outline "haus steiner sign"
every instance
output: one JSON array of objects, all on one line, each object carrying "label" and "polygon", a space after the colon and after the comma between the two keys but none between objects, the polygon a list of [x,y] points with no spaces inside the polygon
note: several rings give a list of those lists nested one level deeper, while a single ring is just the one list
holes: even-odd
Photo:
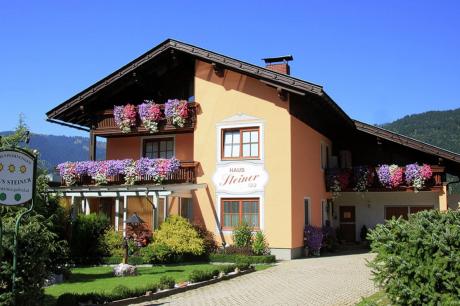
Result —
[{"label": "haus steiner sign", "polygon": [[0,205],[5,205],[9,206],[14,205],[21,205],[31,200],[33,196],[34,178],[34,158],[25,153],[14,150],[5,150],[0,152]]},{"label": "haus steiner sign", "polygon": [[268,179],[268,174],[261,165],[246,163],[230,163],[224,165],[218,166],[213,178],[213,182],[217,192],[240,194],[245,194],[259,191],[263,191]]}]

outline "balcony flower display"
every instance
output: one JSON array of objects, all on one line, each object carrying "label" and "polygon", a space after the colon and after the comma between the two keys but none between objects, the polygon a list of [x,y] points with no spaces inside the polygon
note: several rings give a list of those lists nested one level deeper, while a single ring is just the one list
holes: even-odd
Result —
[{"label": "balcony flower display", "polygon": [[70,186],[74,184],[75,184],[76,180],[77,180],[78,176],[76,169],[76,163],[72,162],[66,162],[58,165],[57,168],[59,171],[60,176],[62,177],[66,185],[66,186]]},{"label": "balcony flower display", "polygon": [[382,165],[378,167],[377,171],[377,175],[381,184],[385,187],[388,188],[396,188],[400,186],[403,180],[403,169],[397,165],[393,164],[391,165]]},{"label": "balcony flower display", "polygon": [[165,114],[166,118],[171,120],[172,124],[179,127],[184,127],[186,119],[188,118],[189,114],[187,101],[181,101],[177,99],[169,99],[165,104]]},{"label": "balcony flower display", "polygon": [[143,103],[138,106],[138,110],[139,116],[144,126],[150,133],[154,133],[158,132],[158,124],[161,119],[162,119],[162,115],[161,110],[159,105],[154,103],[153,101],[145,100],[144,103]]},{"label": "balcony flower display", "polygon": [[166,159],[155,159],[143,158],[136,161],[131,159],[117,160],[90,161],[72,162],[67,162],[59,164],[57,168],[66,185],[70,186],[76,183],[78,179],[84,176],[89,176],[94,180],[96,185],[102,185],[109,183],[109,178],[119,175],[124,176],[125,184],[132,185],[141,180],[147,177],[157,183],[161,183],[170,174],[178,170],[180,166],[180,162],[176,158]]},{"label": "balcony flower display", "polygon": [[114,110],[113,112],[116,125],[121,129],[122,133],[127,133],[131,132],[131,128],[136,125],[136,110],[135,106],[131,104],[128,104],[124,106],[114,106]]},{"label": "balcony flower display", "polygon": [[432,176],[432,170],[430,165],[424,164],[421,166],[416,163],[414,163],[406,166],[405,171],[405,179],[408,186],[410,186],[414,187],[415,191],[417,191],[423,189],[425,185],[425,182],[431,178]]},{"label": "balcony flower display", "polygon": [[348,186],[350,182],[350,176],[351,174],[349,169],[330,169],[327,175],[327,183],[331,192],[332,192],[333,198],[337,198],[339,195],[341,191],[345,190]]}]

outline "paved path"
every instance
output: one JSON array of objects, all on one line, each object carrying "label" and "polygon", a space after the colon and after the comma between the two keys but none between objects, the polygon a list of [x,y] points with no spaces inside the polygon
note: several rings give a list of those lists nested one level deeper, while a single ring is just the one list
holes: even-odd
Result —
[{"label": "paved path", "polygon": [[255,305],[259,306],[272,305],[319,305],[323,306],[336,305],[353,305],[361,299],[361,297],[370,295],[377,291],[370,279],[371,274],[365,263],[366,259],[372,258],[372,254],[355,254],[336,256],[302,259],[285,262],[266,270],[249,274],[230,280],[221,282],[154,301],[144,303],[136,305],[195,305],[199,306],[212,305]]}]

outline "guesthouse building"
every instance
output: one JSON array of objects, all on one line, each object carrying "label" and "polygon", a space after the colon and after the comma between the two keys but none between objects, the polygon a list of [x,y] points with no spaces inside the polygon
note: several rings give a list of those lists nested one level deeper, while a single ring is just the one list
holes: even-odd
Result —
[{"label": "guesthouse building", "polygon": [[[264,231],[272,253],[282,260],[301,256],[304,242],[303,233],[305,225],[323,226],[328,219],[346,241],[357,241],[363,224],[369,229],[393,216],[404,216],[421,210],[457,208],[460,198],[448,194],[447,173],[456,176],[460,171],[460,155],[350,118],[320,86],[291,76],[289,62],[294,59],[290,56],[265,59],[265,66],[258,66],[172,39],[168,39],[91,86],[58,105],[47,113],[48,121],[68,127],[87,131],[90,137],[90,153],[87,161],[72,161],[59,165],[62,181],[60,186],[50,187],[50,192],[62,194],[74,213],[104,213],[110,217],[115,230],[126,233],[126,220],[135,213],[152,229],[158,228],[168,215],[179,214],[213,232],[219,243],[230,245],[232,228],[244,221],[254,229]],[[106,160],[95,161],[97,138],[104,138],[106,142]]]}]

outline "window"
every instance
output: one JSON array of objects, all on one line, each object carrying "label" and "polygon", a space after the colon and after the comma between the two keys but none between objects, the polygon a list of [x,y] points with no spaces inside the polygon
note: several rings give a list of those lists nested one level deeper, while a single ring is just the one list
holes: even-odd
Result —
[{"label": "window", "polygon": [[231,229],[239,225],[243,222],[254,228],[259,228],[259,199],[223,199],[221,204],[222,220],[221,218],[222,227],[226,229]]},{"label": "window", "polygon": [[231,129],[223,130],[222,135],[222,159],[259,159],[259,128],[242,128],[240,129]]},{"label": "window", "polygon": [[192,222],[192,207],[193,203],[191,198],[180,198],[180,216],[181,216],[187,219],[191,222]]},{"label": "window", "polygon": [[154,138],[152,139],[148,139],[144,141],[143,150],[143,156],[150,158],[172,158],[174,155],[174,138]]}]

